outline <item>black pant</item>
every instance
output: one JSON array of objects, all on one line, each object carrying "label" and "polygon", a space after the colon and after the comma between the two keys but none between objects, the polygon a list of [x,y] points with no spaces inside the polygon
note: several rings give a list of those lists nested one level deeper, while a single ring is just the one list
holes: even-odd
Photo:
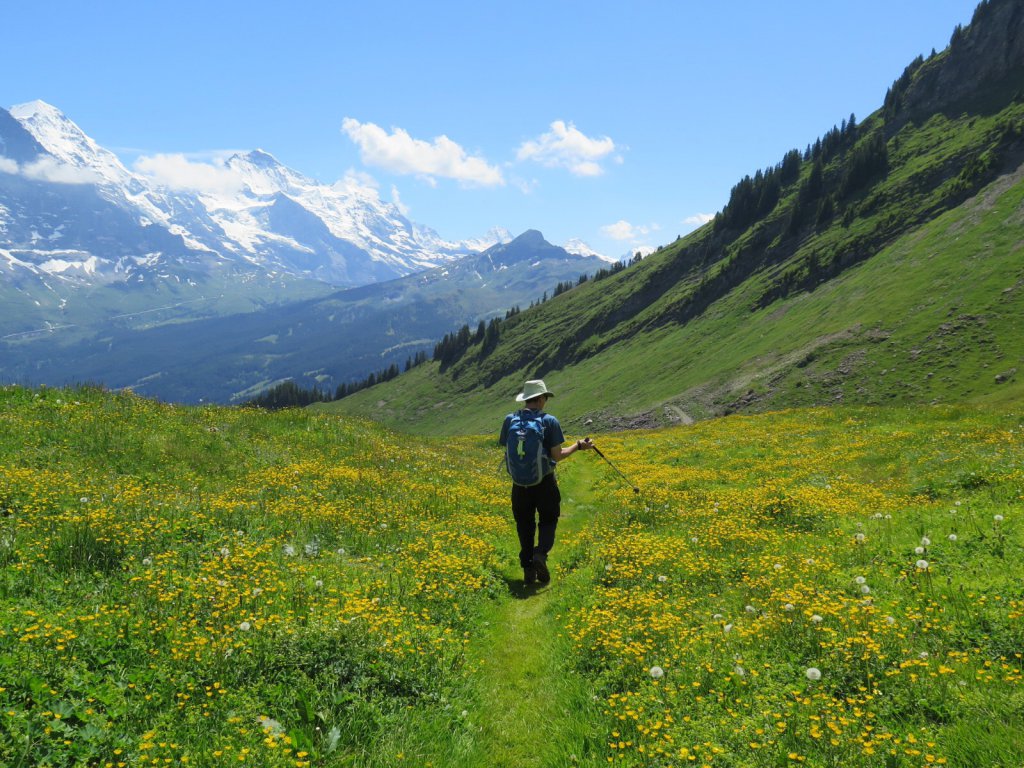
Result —
[{"label": "black pant", "polygon": [[[561,498],[554,473],[550,473],[537,485],[528,487],[513,485],[511,495],[512,508],[521,548],[520,553],[520,561],[523,568],[532,567],[535,554],[544,560],[554,545],[556,527],[560,514],[560,502]],[[533,543],[537,533],[537,544]]]}]

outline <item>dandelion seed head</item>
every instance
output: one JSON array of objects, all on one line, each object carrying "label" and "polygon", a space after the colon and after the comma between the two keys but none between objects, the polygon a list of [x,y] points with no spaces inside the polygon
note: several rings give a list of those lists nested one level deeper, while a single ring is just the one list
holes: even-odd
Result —
[{"label": "dandelion seed head", "polygon": [[732,623],[728,623],[723,626],[723,631],[724,633],[728,633],[732,630],[734,625]]},{"label": "dandelion seed head", "polygon": [[995,514],[993,518],[995,522],[999,523],[1004,521],[1004,516],[1001,514]]},{"label": "dandelion seed head", "polygon": [[657,577],[658,582],[662,583],[667,582],[668,578],[667,576],[662,574]]},{"label": "dandelion seed head", "polygon": [[148,567],[152,565],[153,564],[153,560],[151,557],[147,557],[142,560],[142,565]]},{"label": "dandelion seed head", "polygon": [[870,586],[864,584],[860,586],[860,590],[862,594],[866,595],[870,594],[871,590]]},{"label": "dandelion seed head", "polygon": [[220,556],[225,559],[229,557],[231,553],[229,547],[222,547],[219,551]]},{"label": "dandelion seed head", "polygon": [[784,605],[784,610],[787,612],[791,612],[795,610],[795,606],[790,603],[788,603]]},{"label": "dandelion seed head", "polygon": [[855,536],[855,540],[859,543],[863,543],[866,539],[866,538],[865,534],[861,533],[857,533]]},{"label": "dandelion seed head", "polygon": [[889,615],[890,616],[886,616],[885,620],[890,626],[895,624],[896,620],[893,616]]},{"label": "dandelion seed head", "polygon": [[775,571],[780,571],[782,570],[784,566],[780,563],[775,563],[773,567]]},{"label": "dandelion seed head", "polygon": [[921,555],[925,553],[925,548],[921,546],[919,546],[914,549],[915,554]]},{"label": "dandelion seed head", "polygon": [[664,677],[664,671],[662,667],[658,666],[652,666],[649,671],[650,676],[654,679],[660,679]]},{"label": "dandelion seed head", "polygon": [[812,615],[810,620],[815,624],[820,623],[823,621],[823,617],[817,614],[813,614],[815,615]]},{"label": "dandelion seed head", "polygon": [[734,667],[734,673],[738,676],[743,677],[746,673],[745,669],[741,666],[738,665]]},{"label": "dandelion seed head", "polygon": [[916,567],[920,570],[928,570],[929,566],[928,560],[920,559],[916,563]]},{"label": "dandelion seed head", "polygon": [[246,632],[251,629],[251,625],[249,621],[242,621],[239,625],[239,630]]},{"label": "dandelion seed head", "polygon": [[283,547],[283,551],[286,556],[291,557],[295,556],[296,552],[295,547],[289,544]]},{"label": "dandelion seed head", "polygon": [[857,576],[855,579],[855,583],[859,584],[857,585],[862,585],[866,583],[866,578],[863,576]]},{"label": "dandelion seed head", "polygon": [[719,621],[723,620],[724,616],[720,613],[716,613],[712,617],[714,621]]},{"label": "dandelion seed head", "polygon": [[956,534],[949,534],[948,539],[951,542],[955,542],[959,539],[958,538]]},{"label": "dandelion seed head", "polygon": [[921,538],[921,545],[926,547],[930,546],[931,542],[930,538],[926,536]]},{"label": "dandelion seed head", "polygon": [[822,673],[818,668],[814,667],[810,667],[806,669],[805,674],[808,680],[813,681],[817,681],[821,679]]}]

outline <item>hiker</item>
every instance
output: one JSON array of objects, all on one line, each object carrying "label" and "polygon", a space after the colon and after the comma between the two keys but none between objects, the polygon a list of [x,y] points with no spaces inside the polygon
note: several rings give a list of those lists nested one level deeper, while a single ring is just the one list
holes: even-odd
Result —
[{"label": "hiker", "polygon": [[544,412],[545,403],[553,396],[542,379],[526,381],[522,391],[515,399],[525,407],[505,416],[498,443],[506,448],[506,467],[512,479],[511,504],[521,548],[519,556],[526,584],[550,582],[550,574],[546,561],[555,539],[555,532],[560,514],[560,495],[555,476],[555,464],[576,452],[592,448],[591,439],[579,440],[567,448],[563,448],[564,436],[557,417]]}]

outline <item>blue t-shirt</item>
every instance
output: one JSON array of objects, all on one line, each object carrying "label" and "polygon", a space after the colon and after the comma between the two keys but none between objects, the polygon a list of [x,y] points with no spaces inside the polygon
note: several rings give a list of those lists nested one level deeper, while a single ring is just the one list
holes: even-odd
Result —
[{"label": "blue t-shirt", "polygon": [[[548,453],[546,455],[550,463],[552,472],[554,468],[554,462],[550,460],[550,449],[565,442],[564,436],[558,420],[555,416],[544,412],[539,412],[544,426],[544,437],[543,444]],[[505,418],[500,433],[498,442],[500,446],[506,447],[510,423],[514,414],[508,414]]]}]

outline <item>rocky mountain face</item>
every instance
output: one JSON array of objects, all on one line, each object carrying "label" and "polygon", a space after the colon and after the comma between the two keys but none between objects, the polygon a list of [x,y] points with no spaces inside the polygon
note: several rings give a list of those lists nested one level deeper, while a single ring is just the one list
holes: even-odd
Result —
[{"label": "rocky mountain face", "polygon": [[893,129],[905,122],[948,110],[952,107],[993,98],[1000,103],[1006,100],[997,94],[1005,90],[1011,95],[1024,90],[1024,5],[1017,0],[985,0],[976,7],[970,26],[956,27],[947,50],[927,60],[920,59],[910,65],[902,78],[894,84],[888,104],[890,115],[898,118],[889,121]]}]

